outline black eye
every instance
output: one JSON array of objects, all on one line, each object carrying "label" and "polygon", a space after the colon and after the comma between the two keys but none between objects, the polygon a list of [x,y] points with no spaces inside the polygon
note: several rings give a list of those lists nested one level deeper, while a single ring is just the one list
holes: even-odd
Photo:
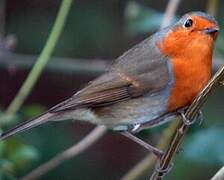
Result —
[{"label": "black eye", "polygon": [[187,28],[192,26],[193,24],[193,20],[191,19],[187,19],[184,24],[184,28],[185,26]]}]

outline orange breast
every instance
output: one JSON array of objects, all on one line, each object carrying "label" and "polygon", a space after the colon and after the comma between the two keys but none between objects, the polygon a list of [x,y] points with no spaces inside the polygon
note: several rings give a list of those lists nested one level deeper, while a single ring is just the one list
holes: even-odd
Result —
[{"label": "orange breast", "polygon": [[[171,89],[171,94],[168,101],[168,107],[169,111],[172,111],[178,108],[183,107],[191,103],[196,96],[203,88],[206,85],[210,78],[211,74],[211,66],[201,61],[207,61],[204,59],[199,58],[192,62],[192,61],[181,59],[175,58],[177,59],[172,59],[173,71],[175,79],[175,84],[172,90]],[[208,60],[211,61],[210,57]]]}]

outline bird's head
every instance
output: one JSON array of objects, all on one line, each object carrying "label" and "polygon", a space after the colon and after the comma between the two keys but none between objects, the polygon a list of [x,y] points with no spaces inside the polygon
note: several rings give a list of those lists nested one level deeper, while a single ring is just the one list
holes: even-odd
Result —
[{"label": "bird's head", "polygon": [[216,39],[219,31],[219,27],[217,21],[211,16],[205,13],[201,12],[190,12],[181,17],[179,21],[173,25],[167,28],[167,32],[162,39],[158,43],[158,45],[163,52],[168,55],[174,57],[184,56],[185,57],[190,57],[196,53],[203,53],[207,54],[208,53],[212,54],[214,42]]}]

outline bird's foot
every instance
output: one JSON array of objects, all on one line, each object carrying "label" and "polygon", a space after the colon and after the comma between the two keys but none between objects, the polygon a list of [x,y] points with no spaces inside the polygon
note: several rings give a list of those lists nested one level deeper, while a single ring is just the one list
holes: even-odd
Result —
[{"label": "bird's foot", "polygon": [[177,112],[180,114],[180,115],[184,124],[188,126],[189,126],[195,123],[195,119],[191,121],[185,116],[185,111],[183,110],[181,110]]},{"label": "bird's foot", "polygon": [[203,123],[204,119],[203,114],[201,110],[199,110],[195,118],[196,118],[197,121],[198,119],[198,124],[201,125]]},{"label": "bird's foot", "polygon": [[224,81],[221,81],[220,84],[222,86],[224,86]]},{"label": "bird's foot", "polygon": [[157,172],[159,177],[162,178],[168,174],[171,170],[173,167],[173,163],[169,164],[170,165],[166,168],[165,169],[161,168],[160,163],[161,162],[157,163],[155,167],[155,171]]},{"label": "bird's foot", "polygon": [[192,125],[193,124],[197,121],[199,122],[199,125],[201,125],[204,119],[203,118],[203,114],[201,110],[199,110],[196,116],[193,120],[189,120],[185,115],[185,110],[180,110],[177,112],[181,115],[183,123],[188,126]]},{"label": "bird's foot", "polygon": [[137,133],[139,130],[141,126],[141,124],[136,124],[132,126],[131,131],[133,133]]}]

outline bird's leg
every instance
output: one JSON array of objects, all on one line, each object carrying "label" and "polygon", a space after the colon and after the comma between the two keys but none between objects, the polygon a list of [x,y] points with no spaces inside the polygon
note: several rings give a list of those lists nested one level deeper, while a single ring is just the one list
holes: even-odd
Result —
[{"label": "bird's leg", "polygon": [[127,131],[123,132],[121,132],[121,134],[137,143],[145,148],[151,152],[160,159],[161,159],[162,155],[163,157],[164,152],[157,148],[145,142],[134,135]]}]

